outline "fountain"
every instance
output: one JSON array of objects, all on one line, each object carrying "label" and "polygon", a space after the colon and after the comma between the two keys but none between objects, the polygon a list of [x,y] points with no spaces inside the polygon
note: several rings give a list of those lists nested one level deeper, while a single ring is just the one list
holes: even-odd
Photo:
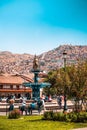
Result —
[{"label": "fountain", "polygon": [[38,74],[41,72],[40,67],[39,61],[36,55],[35,56],[33,62],[33,70],[32,68],[31,72],[34,73],[34,82],[33,83],[25,82],[22,84],[26,87],[28,87],[32,88],[32,97],[36,99],[40,98],[40,89],[45,87],[47,87],[45,86],[50,87],[51,84],[46,82],[39,83],[38,80]]}]

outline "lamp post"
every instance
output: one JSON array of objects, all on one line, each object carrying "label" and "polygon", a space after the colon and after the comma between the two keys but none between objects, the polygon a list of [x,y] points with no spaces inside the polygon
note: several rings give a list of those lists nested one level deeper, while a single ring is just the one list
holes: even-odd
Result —
[{"label": "lamp post", "polygon": [[67,111],[67,101],[66,90],[67,92],[66,87],[66,61],[67,53],[64,49],[63,56],[64,62],[64,66],[65,78],[64,91],[64,106],[63,110],[64,112]]}]

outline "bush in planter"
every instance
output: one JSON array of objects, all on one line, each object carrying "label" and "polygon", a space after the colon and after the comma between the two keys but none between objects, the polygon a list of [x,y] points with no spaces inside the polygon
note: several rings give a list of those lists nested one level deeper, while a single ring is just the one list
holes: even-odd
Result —
[{"label": "bush in planter", "polygon": [[16,119],[20,118],[21,114],[19,109],[15,109],[9,113],[8,118],[11,119]]}]

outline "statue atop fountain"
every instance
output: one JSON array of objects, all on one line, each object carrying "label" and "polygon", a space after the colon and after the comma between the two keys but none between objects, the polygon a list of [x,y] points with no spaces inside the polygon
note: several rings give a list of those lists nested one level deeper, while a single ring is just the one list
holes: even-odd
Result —
[{"label": "statue atop fountain", "polygon": [[39,61],[36,55],[35,56],[33,62],[33,70],[39,70],[40,68]]}]

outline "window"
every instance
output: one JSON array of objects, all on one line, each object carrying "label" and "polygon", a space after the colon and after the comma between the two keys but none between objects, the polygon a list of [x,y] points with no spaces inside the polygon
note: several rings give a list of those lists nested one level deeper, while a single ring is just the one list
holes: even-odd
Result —
[{"label": "window", "polygon": [[0,85],[0,89],[3,89],[3,85]]},{"label": "window", "polygon": [[10,88],[13,89],[13,85],[10,85]]},{"label": "window", "polygon": [[19,90],[19,85],[17,85],[17,90]]}]

